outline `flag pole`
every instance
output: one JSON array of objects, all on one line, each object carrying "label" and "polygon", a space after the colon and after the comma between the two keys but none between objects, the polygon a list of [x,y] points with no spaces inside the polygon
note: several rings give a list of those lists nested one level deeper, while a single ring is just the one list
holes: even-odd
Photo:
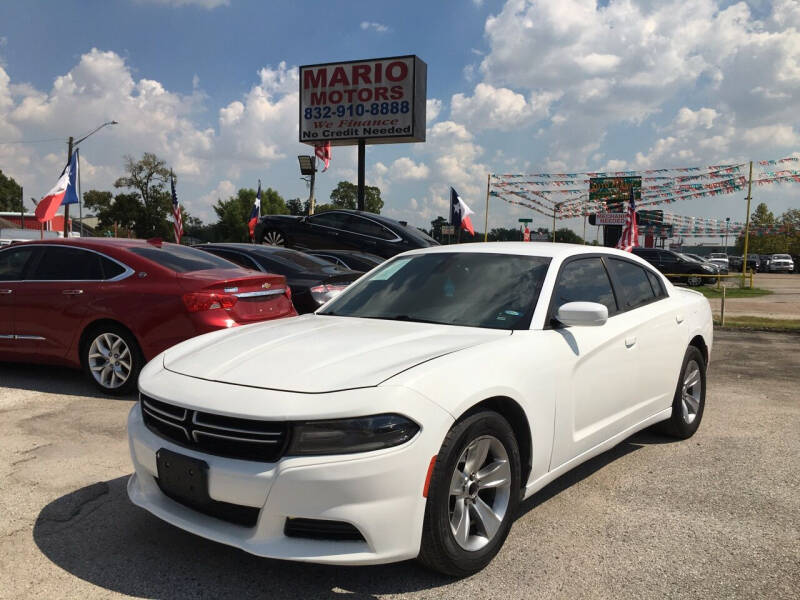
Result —
[{"label": "flag pole", "polygon": [[487,176],[487,191],[486,198],[485,219],[485,223],[484,242],[488,242],[488,223],[489,201],[490,194],[491,176],[491,172]]},{"label": "flag pole", "polygon": [[77,156],[76,162],[77,176],[77,182],[79,206],[80,232],[80,237],[83,238],[84,234],[83,226],[82,205],[81,185],[81,181],[80,177],[81,175],[80,162],[79,149],[76,150]]},{"label": "flag pole", "polygon": [[[69,204],[64,204],[64,226],[63,230],[64,238],[67,239],[69,238],[68,230],[69,214]],[[71,159],[73,147],[73,136],[69,136],[68,141],[67,166],[71,163]]]}]

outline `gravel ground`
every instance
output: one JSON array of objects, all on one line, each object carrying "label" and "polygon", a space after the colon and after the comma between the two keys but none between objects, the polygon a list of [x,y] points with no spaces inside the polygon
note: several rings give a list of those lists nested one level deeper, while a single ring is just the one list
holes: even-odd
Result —
[{"label": "gravel ground", "polygon": [[462,598],[799,598],[800,589],[800,335],[718,331],[709,379],[708,403],[699,433],[689,441],[676,442],[644,432],[566,475],[527,501],[501,553],[485,571],[465,580],[444,579],[410,563],[362,568],[337,568],[266,560],[193,536],[157,520],[128,502],[124,488],[130,469],[123,423],[133,400],[96,397],[78,373],[53,368],[0,365],[0,598],[104,598],[124,596],[162,598]]}]

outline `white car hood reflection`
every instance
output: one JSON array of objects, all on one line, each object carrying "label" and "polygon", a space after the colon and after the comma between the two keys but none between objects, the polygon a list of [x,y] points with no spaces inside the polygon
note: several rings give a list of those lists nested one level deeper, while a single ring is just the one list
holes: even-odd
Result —
[{"label": "white car hood reflection", "polygon": [[[316,393],[375,386],[401,372],[439,356],[511,335],[510,331],[372,319],[320,316],[309,314],[210,334],[187,341],[167,351],[164,356],[164,368],[188,376],[231,384],[297,392]],[[454,379],[469,375],[462,373],[452,373]]]}]

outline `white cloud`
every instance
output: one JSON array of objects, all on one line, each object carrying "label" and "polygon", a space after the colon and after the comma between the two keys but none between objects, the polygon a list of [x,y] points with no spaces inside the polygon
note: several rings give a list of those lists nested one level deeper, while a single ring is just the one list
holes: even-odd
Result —
[{"label": "white cloud", "polygon": [[462,122],[477,130],[488,129],[511,130],[526,126],[547,116],[551,105],[558,97],[558,93],[544,92],[540,94],[532,94],[527,101],[523,95],[506,88],[496,88],[490,84],[480,83],[475,88],[473,96],[468,97],[460,93],[453,95],[451,102],[451,116],[454,120]]},{"label": "white cloud", "polygon": [[434,98],[430,98],[426,100],[426,120],[427,124],[429,124],[436,120],[440,113],[443,105],[441,100]]},{"label": "white cloud", "polygon": [[392,164],[391,168],[392,178],[396,180],[417,180],[426,179],[430,173],[430,169],[422,162],[416,163],[408,157],[402,157],[395,160]]},{"label": "white cloud", "polygon": [[363,30],[369,30],[374,31],[378,33],[384,33],[389,31],[389,27],[383,24],[376,22],[362,21],[360,24],[360,28]]}]

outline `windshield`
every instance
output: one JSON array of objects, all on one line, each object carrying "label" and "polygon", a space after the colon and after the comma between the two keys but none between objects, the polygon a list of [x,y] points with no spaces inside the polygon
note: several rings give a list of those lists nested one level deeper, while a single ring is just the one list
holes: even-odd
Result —
[{"label": "windshield", "polygon": [[183,273],[215,269],[224,269],[241,268],[236,264],[214,255],[194,248],[173,244],[165,243],[160,246],[152,245],[128,248],[131,252],[178,273]]},{"label": "windshield", "polygon": [[772,256],[772,258],[778,260],[776,259],[785,260],[790,260],[791,258],[789,255],[785,254],[777,254]]},{"label": "windshield", "polygon": [[703,261],[696,259],[691,256],[687,254],[680,253],[676,253],[678,256],[689,262],[691,262],[698,263]]},{"label": "windshield", "polygon": [[402,320],[509,330],[528,328],[551,258],[487,253],[466,253],[435,253],[395,258],[349,288],[317,314],[395,320]]}]

